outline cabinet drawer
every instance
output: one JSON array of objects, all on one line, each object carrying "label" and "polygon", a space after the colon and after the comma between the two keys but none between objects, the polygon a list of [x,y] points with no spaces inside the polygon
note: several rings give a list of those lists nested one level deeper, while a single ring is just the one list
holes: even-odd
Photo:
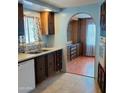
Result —
[{"label": "cabinet drawer", "polygon": [[71,51],[71,54],[76,54],[77,51],[75,50],[76,51]]},{"label": "cabinet drawer", "polygon": [[72,47],[74,48],[71,48],[71,51],[76,50],[76,47]]}]

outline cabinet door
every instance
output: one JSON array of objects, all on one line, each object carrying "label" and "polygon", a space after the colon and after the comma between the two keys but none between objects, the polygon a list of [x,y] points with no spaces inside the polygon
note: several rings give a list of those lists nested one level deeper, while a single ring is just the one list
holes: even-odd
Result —
[{"label": "cabinet door", "polygon": [[71,39],[73,43],[77,43],[78,41],[78,20],[73,20],[72,22],[71,20],[72,29],[72,33],[71,36],[72,34]]},{"label": "cabinet door", "polygon": [[48,17],[49,23],[54,23],[54,12],[49,12],[49,16]]},{"label": "cabinet door", "polygon": [[70,58],[70,46],[67,46],[67,55],[68,63],[71,59]]},{"label": "cabinet door", "polygon": [[56,50],[56,71],[61,71],[62,69],[62,50],[58,50],[57,52]]},{"label": "cabinet door", "polygon": [[35,69],[36,81],[36,85],[40,84],[42,81],[46,79],[46,69],[45,71],[46,67],[45,69],[46,57],[45,56],[42,56],[35,58]]},{"label": "cabinet door", "polygon": [[30,61],[26,61],[22,63],[19,63],[18,70],[18,93],[27,93],[33,89],[35,88],[35,82],[34,67],[34,60],[28,60]]},{"label": "cabinet door", "polygon": [[40,13],[41,21],[41,27],[42,31],[41,29],[43,35],[53,35],[55,33],[54,28],[54,13],[52,12],[42,12]]},{"label": "cabinet door", "polygon": [[101,6],[100,21],[100,29],[101,27],[100,35],[104,37],[106,37],[106,2],[104,2]]},{"label": "cabinet door", "polygon": [[54,13],[53,12],[49,12],[48,20],[49,22],[48,21],[49,25],[49,34],[54,34],[55,33],[54,28]]},{"label": "cabinet door", "polygon": [[53,52],[54,53],[49,53],[47,56],[47,68],[48,72],[47,70],[48,74],[47,72],[48,76],[51,76],[55,74],[55,69],[54,71],[55,66],[54,68],[55,64],[55,53]]},{"label": "cabinet door", "polygon": [[18,6],[18,36],[23,35],[24,35],[24,25],[23,12],[23,5],[19,3]]},{"label": "cabinet door", "polygon": [[49,35],[53,35],[55,33],[54,28],[54,23],[49,23]]},{"label": "cabinet door", "polygon": [[105,89],[106,91],[106,75],[105,71],[102,67],[101,64],[98,64],[98,83],[102,92],[102,93],[106,93]]},{"label": "cabinet door", "polygon": [[49,12],[40,12],[41,25],[41,30],[43,35],[48,35],[48,20]]}]

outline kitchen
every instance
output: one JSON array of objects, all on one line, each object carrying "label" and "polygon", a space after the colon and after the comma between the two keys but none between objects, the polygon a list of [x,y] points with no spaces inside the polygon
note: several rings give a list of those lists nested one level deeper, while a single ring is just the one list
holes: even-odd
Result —
[{"label": "kitchen", "polygon": [[[124,79],[123,70],[124,72],[124,61],[123,57],[124,53],[124,43],[123,45],[124,35],[123,31],[124,27],[123,24],[124,20],[123,15],[124,17],[124,11],[123,13],[124,5],[124,0],[63,0],[25,0],[25,1],[31,2],[27,4],[31,5],[31,7],[24,8],[25,7],[24,3],[19,2],[24,0],[0,0],[0,9],[1,13],[0,18],[0,44],[1,42],[0,49],[0,74],[1,72],[0,83],[1,87],[0,89],[0,93],[26,93],[24,92],[31,93],[102,93],[124,93],[123,85]],[[88,14],[92,17],[96,26],[96,52],[95,50],[96,55],[94,71],[94,78],[87,77],[73,74],[67,73],[68,53],[67,44],[69,39],[67,38],[68,25],[72,17],[79,13],[83,13]],[[37,37],[29,39],[25,38],[26,37],[21,34],[25,33],[22,25],[19,29],[23,29],[22,33],[18,29],[18,3],[21,3],[23,6],[23,10],[24,15],[20,14],[20,16],[25,16],[25,19],[31,22],[33,17],[27,19],[27,16],[35,16],[34,21],[39,22],[37,18],[39,18],[40,14],[38,10],[32,6],[36,6],[36,5],[45,7],[46,11],[52,12],[51,10],[55,11],[54,14],[54,35],[45,35],[41,34],[41,37]],[[62,54],[62,58],[58,58],[62,60],[62,67],[56,69],[56,63],[58,59],[56,59],[57,53]],[[25,40],[27,40],[26,42],[31,42],[35,40],[40,40],[41,42],[32,43],[33,48],[28,44],[25,46]],[[102,2],[106,1],[107,13],[105,17],[105,4]],[[40,79],[37,79],[36,83],[36,77],[40,72]],[[48,68],[48,63],[50,63],[51,69]],[[28,49],[29,46],[31,51],[24,51]],[[30,11],[35,15],[31,15]],[[34,37],[31,32],[31,37]],[[36,48],[36,51],[31,50]],[[19,46],[22,47],[19,50]],[[39,85],[38,82],[42,82]],[[26,35],[28,36],[29,31]],[[28,8],[33,8],[29,10]],[[105,28],[107,25],[107,29]],[[19,37],[19,33],[21,36]],[[41,60],[43,60],[41,64]],[[20,87],[20,85],[24,85]],[[21,44],[18,43],[21,42]],[[38,16],[37,14],[38,11]],[[26,20],[23,21],[22,23]],[[35,32],[36,34],[36,29]]]},{"label": "kitchen", "polygon": [[[99,33],[100,27],[98,26],[99,24],[100,19],[98,19],[99,17],[99,8],[100,8],[98,4],[93,4],[85,6],[74,7],[65,9],[58,8],[54,6],[48,4],[44,2],[37,1],[31,0],[25,0],[24,2],[20,1],[19,0],[18,9],[18,41],[19,45],[18,43],[19,50],[18,48],[19,53],[18,58],[18,71],[19,89],[19,93],[27,93],[34,89],[46,79],[50,77],[54,76],[60,73],[66,72],[67,54],[67,46],[66,48],[67,40],[67,29],[68,23],[70,19],[74,14],[82,12],[85,12],[91,15],[92,15],[93,18],[96,24],[97,34],[96,44],[99,45]],[[96,55],[97,55],[96,59],[95,70],[97,70],[99,58],[98,60],[98,58],[99,46],[96,46]],[[31,29],[35,33],[29,33]],[[95,73],[95,77],[97,77],[97,71]],[[35,27],[29,27],[32,25],[35,25]]]},{"label": "kitchen", "polygon": [[[41,40],[41,37],[47,39],[49,38],[49,35],[53,35],[55,34],[54,29],[54,14],[55,13],[46,11],[36,12],[27,10],[23,8],[23,4],[19,3],[18,5],[19,13],[18,17],[19,17],[18,23],[19,27],[18,29],[19,31],[19,54],[18,58],[19,63],[18,68],[19,66],[19,79],[19,93],[26,93],[33,89],[44,80],[49,77],[52,76],[58,72],[61,72],[62,70],[62,48],[49,48],[54,46],[47,45],[47,42],[43,42],[43,40]],[[37,31],[40,31],[40,25],[41,23],[42,31],[42,37],[40,32],[37,32]],[[32,30],[34,33],[30,33]],[[35,35],[35,38],[30,36],[32,35],[33,37]],[[37,18],[38,20],[38,21],[36,20]],[[39,21],[40,24],[39,24],[38,24]],[[23,17],[24,14],[24,19]],[[31,24],[32,22],[32,26]],[[35,30],[33,29],[37,29]],[[40,21],[41,20],[43,21]]]}]

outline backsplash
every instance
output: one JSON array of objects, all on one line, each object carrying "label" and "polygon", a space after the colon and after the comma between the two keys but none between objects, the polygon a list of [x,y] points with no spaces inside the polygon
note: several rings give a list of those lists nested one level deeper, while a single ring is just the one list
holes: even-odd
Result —
[{"label": "backsplash", "polygon": [[42,47],[46,47],[45,46],[44,42],[34,42],[36,43],[24,44],[19,44],[18,48],[18,52],[21,53],[26,53],[30,51],[40,51]]},{"label": "backsplash", "polygon": [[18,53],[24,53],[25,51],[25,46],[27,45],[23,44],[18,44]]}]

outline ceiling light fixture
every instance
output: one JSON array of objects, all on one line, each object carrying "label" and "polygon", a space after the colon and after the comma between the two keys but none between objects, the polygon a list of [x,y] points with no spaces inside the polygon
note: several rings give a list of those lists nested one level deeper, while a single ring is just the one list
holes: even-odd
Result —
[{"label": "ceiling light fixture", "polygon": [[52,10],[47,8],[45,9],[43,10],[45,11],[52,11]]}]

